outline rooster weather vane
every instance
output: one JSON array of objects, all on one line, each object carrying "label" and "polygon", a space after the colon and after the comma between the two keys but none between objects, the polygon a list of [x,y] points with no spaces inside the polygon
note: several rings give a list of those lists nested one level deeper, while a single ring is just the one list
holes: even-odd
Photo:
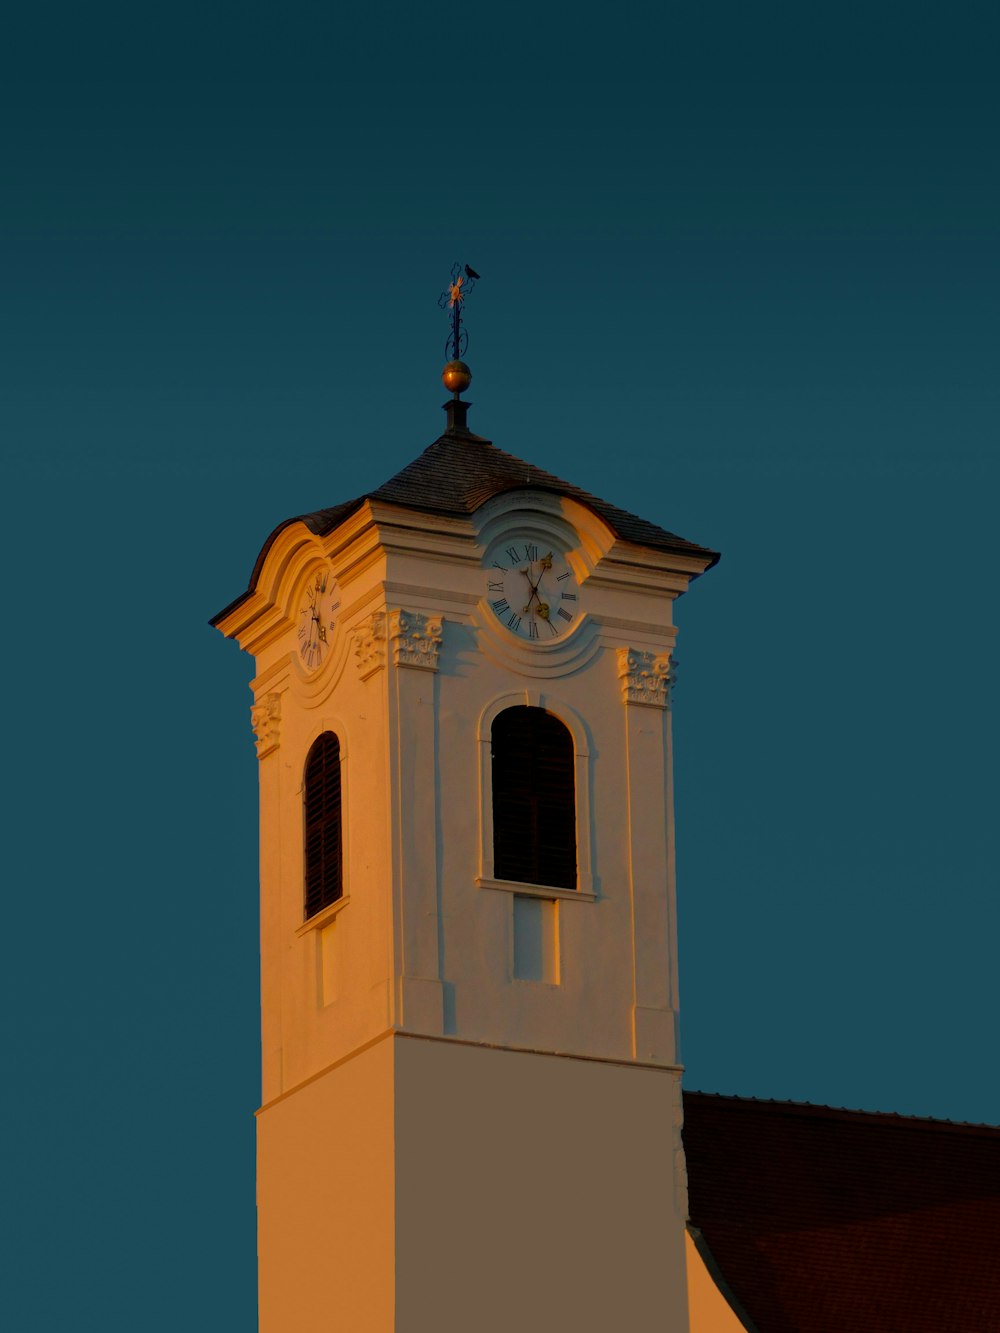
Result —
[{"label": "rooster weather vane", "polygon": [[468,334],[463,324],[463,305],[467,296],[475,286],[480,275],[467,264],[454,263],[449,284],[441,294],[438,301],[439,307],[449,312],[451,329],[445,345],[445,351],[448,361],[442,376],[445,386],[452,390],[456,398],[471,382],[471,372],[462,359],[466,351],[468,343]]}]

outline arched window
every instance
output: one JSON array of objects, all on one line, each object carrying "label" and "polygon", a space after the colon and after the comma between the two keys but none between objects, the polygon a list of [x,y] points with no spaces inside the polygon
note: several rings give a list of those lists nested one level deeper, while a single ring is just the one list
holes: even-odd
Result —
[{"label": "arched window", "polygon": [[304,790],[305,854],[305,914],[306,920],[342,897],[343,889],[340,742],[333,732],[325,732],[312,745],[306,760]]},{"label": "arched window", "polygon": [[573,739],[568,729],[557,718],[539,707],[515,706],[498,713],[491,730],[494,852],[494,872],[498,879],[569,889],[577,888],[576,828]]}]

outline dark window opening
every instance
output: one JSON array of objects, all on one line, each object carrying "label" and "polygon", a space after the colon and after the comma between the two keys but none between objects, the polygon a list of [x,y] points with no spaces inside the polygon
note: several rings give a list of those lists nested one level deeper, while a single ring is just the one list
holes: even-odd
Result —
[{"label": "dark window opening", "polygon": [[541,708],[513,707],[499,714],[492,724],[492,762],[494,873],[498,879],[572,889],[577,888],[575,787],[573,738],[564,724]]},{"label": "dark window opening", "polygon": [[320,736],[311,748],[306,761],[304,791],[305,848],[305,915],[307,919],[341,898],[343,891],[340,745],[336,734],[328,732]]}]

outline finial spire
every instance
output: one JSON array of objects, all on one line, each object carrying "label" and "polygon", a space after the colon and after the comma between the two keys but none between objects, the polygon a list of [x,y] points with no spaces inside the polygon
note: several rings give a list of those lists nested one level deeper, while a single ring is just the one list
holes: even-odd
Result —
[{"label": "finial spire", "polygon": [[[449,359],[441,376],[446,388],[452,391],[454,400],[459,400],[459,395],[469,387],[472,377],[471,371],[462,358],[468,345],[468,334],[463,325],[463,307],[465,299],[474,287],[479,275],[469,265],[456,262],[452,268],[449,286],[440,294],[438,306],[449,311],[451,328],[445,347],[446,355]],[[463,428],[465,412],[461,414]],[[449,415],[449,426],[452,419]]]}]

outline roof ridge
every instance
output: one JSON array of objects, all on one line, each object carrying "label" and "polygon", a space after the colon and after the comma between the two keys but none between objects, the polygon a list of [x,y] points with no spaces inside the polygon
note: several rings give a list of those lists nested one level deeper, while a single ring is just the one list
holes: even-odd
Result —
[{"label": "roof ridge", "polygon": [[[462,446],[472,444],[477,452],[493,455],[494,460],[525,471],[524,478],[498,489],[497,494],[524,486],[548,487],[580,502],[603,518],[617,535],[641,545],[648,541],[661,545],[664,538],[676,549],[711,557],[709,568],[719,561],[718,553],[659,526],[622,507],[611,503],[549,471],[498,446],[492,440],[471,434],[446,431],[425,448],[418,456],[374,490],[367,493],[365,498],[394,498],[397,504],[407,502],[383,493],[392,491],[401,478],[418,477],[428,454],[440,445]],[[474,512],[484,501],[480,499],[463,506],[464,512]]]}]

